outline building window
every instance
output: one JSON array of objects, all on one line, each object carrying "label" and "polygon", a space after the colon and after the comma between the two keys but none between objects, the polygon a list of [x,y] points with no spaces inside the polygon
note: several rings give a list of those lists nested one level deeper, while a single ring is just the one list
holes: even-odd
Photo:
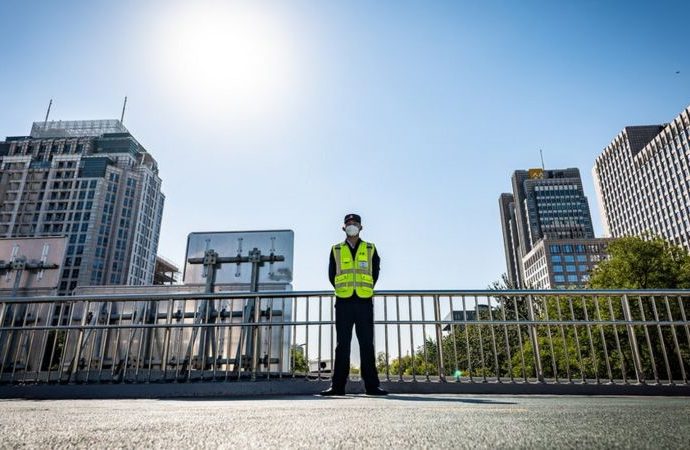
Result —
[{"label": "building window", "polygon": [[550,245],[549,248],[551,253],[560,253],[561,251],[561,249],[559,245]]},{"label": "building window", "polygon": [[551,257],[551,261],[555,263],[560,262],[561,262],[561,256],[559,255],[552,255]]},{"label": "building window", "polygon": [[563,272],[563,266],[561,265],[554,265],[553,268],[553,272],[557,273],[559,272]]},{"label": "building window", "polygon": [[558,283],[561,283],[565,281],[565,279],[564,275],[555,275],[554,277],[554,281]]},{"label": "building window", "polygon": [[578,278],[577,275],[568,275],[567,278],[568,282],[578,282]]},{"label": "building window", "polygon": [[576,270],[576,266],[574,265],[566,265],[566,271],[569,272],[575,272]]}]

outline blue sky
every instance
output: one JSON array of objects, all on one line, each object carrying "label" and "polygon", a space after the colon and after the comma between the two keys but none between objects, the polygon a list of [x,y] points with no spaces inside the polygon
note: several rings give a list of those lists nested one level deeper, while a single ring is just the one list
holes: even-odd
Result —
[{"label": "blue sky", "polygon": [[159,253],[181,264],[187,233],[195,231],[291,228],[295,231],[295,289],[327,289],[326,260],[330,244],[342,239],[341,218],[348,211],[360,212],[364,221],[363,237],[376,243],[383,259],[379,289],[438,289],[483,288],[505,271],[497,198],[509,189],[512,170],[538,166],[541,147],[547,168],[580,168],[598,234],[602,231],[590,172],[595,157],[625,125],[660,123],[670,120],[690,103],[690,60],[687,54],[688,2],[498,1],[468,2],[237,2],[197,1],[41,2],[4,0],[1,4],[0,136],[28,134],[32,121],[42,120],[49,98],[54,99],[52,120],[118,118],[124,95],[130,97],[124,123],[159,162],[166,200]]}]

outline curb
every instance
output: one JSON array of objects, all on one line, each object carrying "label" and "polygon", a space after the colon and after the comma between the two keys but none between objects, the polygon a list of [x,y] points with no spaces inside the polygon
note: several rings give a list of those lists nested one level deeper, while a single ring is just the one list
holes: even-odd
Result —
[{"label": "curb", "polygon": [[[170,383],[126,384],[11,385],[0,386],[0,399],[32,399],[37,400],[60,399],[159,399],[192,398],[207,399],[223,397],[233,398],[316,395],[331,384],[328,380],[291,380]],[[607,396],[611,395],[634,396],[690,396],[690,386],[626,384],[593,384],[571,383],[566,384],[477,382],[473,383],[441,382],[387,381],[381,383],[381,387],[394,394],[470,394],[507,395],[570,395]],[[359,382],[349,382],[347,392],[353,394],[365,393],[363,387]]]}]

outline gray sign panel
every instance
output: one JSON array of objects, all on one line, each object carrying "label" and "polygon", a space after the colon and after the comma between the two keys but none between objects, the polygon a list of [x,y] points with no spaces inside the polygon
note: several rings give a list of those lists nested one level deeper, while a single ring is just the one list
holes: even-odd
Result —
[{"label": "gray sign panel", "polygon": [[[192,264],[188,262],[189,258],[202,258],[206,250],[212,249],[218,253],[219,257],[232,257],[239,256],[246,257],[252,249],[258,248],[263,256],[268,256],[272,253],[284,257],[284,261],[264,264],[260,269],[259,284],[288,284],[292,282],[293,274],[294,232],[290,230],[269,230],[265,231],[215,232],[200,232],[190,233],[188,237],[183,279],[184,284],[201,284],[205,283],[204,267],[200,264]],[[216,284],[251,284],[251,263],[238,264],[223,264],[216,276]]]},{"label": "gray sign panel", "polygon": [[[1,270],[0,283],[0,291],[12,290],[15,285],[21,290],[35,290],[32,295],[48,295],[52,292],[44,292],[40,290],[51,290],[58,286],[68,238],[62,237],[41,237],[39,238],[18,238],[0,239],[0,267],[11,266],[5,270]],[[34,268],[39,262],[47,265],[56,264],[59,268],[49,269],[31,269],[32,264]],[[20,269],[16,267],[12,268],[12,262],[24,261],[27,266]],[[15,279],[19,276],[20,280]]]}]

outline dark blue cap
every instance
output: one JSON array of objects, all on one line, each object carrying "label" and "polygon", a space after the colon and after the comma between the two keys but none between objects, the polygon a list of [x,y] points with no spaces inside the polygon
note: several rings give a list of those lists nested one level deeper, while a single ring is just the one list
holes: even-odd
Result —
[{"label": "dark blue cap", "polygon": [[350,213],[351,214],[347,214],[344,219],[344,223],[346,223],[349,221],[354,221],[361,224],[361,218],[358,214]]}]

